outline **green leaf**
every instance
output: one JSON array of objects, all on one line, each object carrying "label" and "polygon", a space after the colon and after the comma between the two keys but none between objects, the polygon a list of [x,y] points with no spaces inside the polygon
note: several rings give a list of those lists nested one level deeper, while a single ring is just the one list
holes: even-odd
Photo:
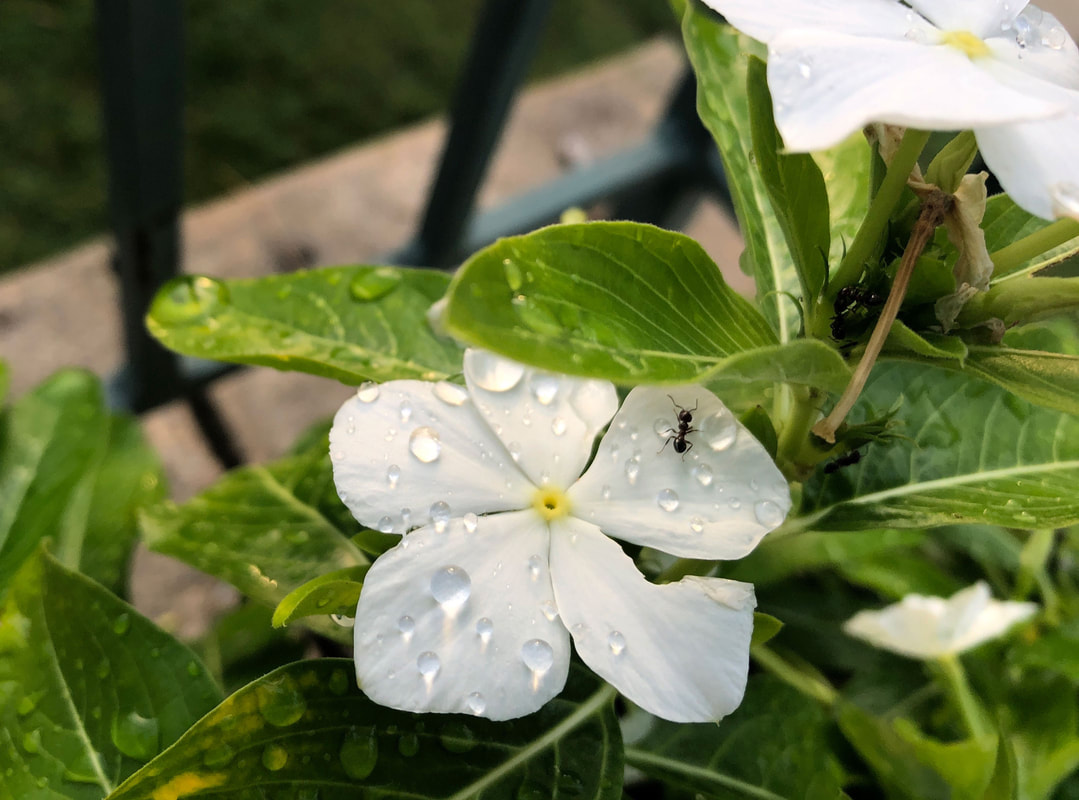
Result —
[{"label": "green leaf", "polygon": [[965,586],[963,582],[926,559],[924,555],[914,552],[878,553],[859,560],[840,564],[837,569],[849,582],[869,588],[888,599],[900,599],[911,594],[948,597]]},{"label": "green leaf", "polygon": [[174,800],[183,790],[212,789],[213,797],[230,800],[250,791],[282,789],[317,794],[319,800],[350,800],[356,797],[499,799],[566,796],[615,800],[621,797],[623,763],[620,732],[613,708],[614,692],[581,668],[572,669],[566,690],[534,715],[502,723],[458,715],[419,715],[391,710],[371,703],[356,687],[351,660],[325,659],[288,665],[241,689],[201,720],[173,747],[123,784],[108,800]]},{"label": "green leaf", "polygon": [[961,366],[969,353],[967,345],[958,337],[929,333],[917,333],[900,320],[894,320],[885,346],[889,350],[901,350],[927,359],[954,360]]},{"label": "green leaf", "polygon": [[305,583],[290,592],[278,605],[273,615],[272,623],[275,628],[283,627],[297,619],[309,616],[333,614],[338,615],[354,616],[364,578],[369,566],[363,565],[333,571]]},{"label": "green leaf", "polygon": [[718,393],[736,388],[756,386],[760,388],[769,383],[791,383],[811,386],[840,394],[849,382],[851,370],[839,353],[827,344],[817,339],[798,339],[791,342],[759,348],[734,355],[721,361],[700,379]]},{"label": "green leaf", "polygon": [[907,719],[887,720],[870,715],[847,702],[841,706],[838,715],[839,726],[849,741],[870,766],[891,796],[926,800],[981,800],[993,777],[997,760],[998,738],[993,736],[952,743],[944,743],[928,737]]},{"label": "green leaf", "polygon": [[716,266],[696,242],[683,235],[636,223],[601,222],[552,226],[527,235],[504,239],[476,254],[461,268],[450,288],[446,321],[451,334],[529,364],[565,373],[605,378],[624,384],[692,382],[718,368],[728,356],[776,344],[773,332],[757,310],[728,286]]},{"label": "green leaf", "polygon": [[747,90],[753,145],[760,170],[798,273],[805,305],[810,306],[816,301],[827,279],[830,248],[830,227],[829,200],[822,173],[811,155],[800,153],[784,153],[783,144],[774,122],[771,96],[768,88],[765,61],[750,55],[747,74]]},{"label": "green leaf", "polygon": [[72,370],[58,373],[20,399],[11,409],[0,435],[0,594],[18,569],[46,536],[53,538],[53,550],[64,564],[76,568],[81,562],[88,514],[94,491],[97,469],[106,448],[108,421],[100,385],[90,373]]},{"label": "green leaf", "polygon": [[871,174],[874,154],[864,134],[859,130],[831,150],[814,153],[813,157],[822,173],[827,191],[831,234],[831,247],[828,263],[839,263],[861,226],[869,207]]},{"label": "green leaf", "polygon": [[10,373],[8,365],[0,359],[0,405],[5,400],[10,383]]},{"label": "green leaf", "polygon": [[1031,403],[1071,414],[1079,414],[1079,357],[1031,350],[1018,350],[1000,347],[972,346],[965,366],[967,371],[999,386]]},{"label": "green leaf", "polygon": [[1046,800],[1052,796],[1057,785],[1079,768],[1079,688],[1065,677],[1038,672],[1027,675],[1007,699],[1008,728],[1018,765],[1019,797],[1035,800]]},{"label": "green leaf", "polygon": [[764,315],[778,333],[780,342],[790,341],[798,332],[800,324],[795,305],[780,292],[798,292],[799,281],[781,226],[772,207],[767,188],[755,162],[746,88],[747,55],[765,55],[764,46],[723,23],[698,3],[688,3],[683,19],[682,33],[698,84],[698,113],[717,143],[740,227],[746,246],[742,261],[743,270],[754,277]]},{"label": "green leaf", "polygon": [[926,182],[937,186],[950,195],[956,191],[978,153],[977,141],[972,131],[963,131],[953,137],[935,156],[926,171]]},{"label": "green leaf", "polygon": [[1041,668],[1063,675],[1075,684],[1079,684],[1079,619],[1071,619],[1064,623],[1060,628],[1047,632],[1034,641],[1012,650],[1013,660],[1020,665]]},{"label": "green leaf", "polygon": [[[228,473],[214,486],[181,506],[169,502],[144,510],[139,521],[149,548],[175,557],[234,586],[247,595],[273,608],[294,588],[334,570],[365,565],[368,560],[349,539],[359,528],[336,496],[327,448],[318,447],[264,466],[244,467]],[[349,637],[327,621],[317,629],[328,634]]]},{"label": "green leaf", "polygon": [[842,798],[837,761],[828,748],[829,719],[827,713],[816,703],[771,676],[758,675],[750,678],[742,705],[720,724],[676,724],[656,719],[644,739],[625,750],[627,763],[651,776],[712,798],[758,798],[762,800],[781,800],[798,797]]},{"label": "green leaf", "polygon": [[206,277],[186,276],[174,279],[161,289],[152,304],[147,319],[148,329],[162,344],[182,354],[237,363],[254,364],[334,378],[348,384],[404,378],[435,380],[460,372],[461,354],[455,342],[436,336],[426,321],[426,310],[445,293],[448,277],[435,271],[353,265],[250,279],[220,281]]},{"label": "green leaf", "polygon": [[754,612],[753,619],[753,628],[751,646],[757,646],[764,645],[778,634],[783,629],[783,622],[772,615],[760,612]]},{"label": "green leaf", "polygon": [[[982,225],[985,234],[987,248],[990,253],[995,253],[1024,238],[1040,231],[1053,223],[1035,216],[1019,207],[1004,193],[989,198]],[[1028,275],[1054,265],[1073,260],[1079,253],[1079,238],[1076,238],[1006,272],[997,271],[993,276],[992,283]]]},{"label": "green leaf", "polygon": [[44,552],[28,560],[12,584],[0,623],[0,770],[6,797],[98,800],[177,738],[220,700],[220,693],[194,654],[103,588],[83,576],[68,571]]},{"label": "green leaf", "polygon": [[806,483],[803,526],[843,530],[888,527],[913,528],[967,522],[975,522],[1027,529],[1066,526],[1079,521],[1079,418],[1031,405],[992,384],[932,367],[890,363],[877,366],[852,416],[852,421],[881,418],[900,400],[895,431],[904,437],[870,447],[860,463],[829,475],[817,473]]}]

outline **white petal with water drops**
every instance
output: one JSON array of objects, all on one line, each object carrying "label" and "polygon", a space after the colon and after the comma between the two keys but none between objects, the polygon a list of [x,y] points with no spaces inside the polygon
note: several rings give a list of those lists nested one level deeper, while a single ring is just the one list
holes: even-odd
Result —
[{"label": "white petal with water drops", "polygon": [[[368,527],[378,527],[385,516],[391,519],[393,532],[403,532],[407,527],[401,509],[426,510],[434,503],[452,497],[454,515],[517,509],[527,506],[531,499],[532,484],[514,465],[500,442],[469,401],[457,406],[440,401],[429,384],[417,381],[396,381],[375,386],[369,399],[351,398],[337,411],[330,437],[335,482],[340,494],[355,517]],[[409,407],[409,423],[401,425],[401,406]],[[425,516],[415,523],[426,523]]]},{"label": "white petal with water drops", "polygon": [[578,654],[596,672],[643,709],[672,721],[701,722],[719,719],[734,710],[741,701],[747,678],[754,597],[751,585],[719,579],[693,578],[659,586],[647,582],[621,548],[591,524],[569,517],[552,525],[551,566],[557,606],[573,637]]},{"label": "white petal with water drops", "polygon": [[[617,395],[613,385],[605,382],[573,378],[524,367],[489,353],[473,349],[465,352],[464,373],[473,402],[490,427],[512,454],[520,469],[538,486],[545,475],[551,485],[562,488],[568,487],[583,469],[590,455],[593,438],[617,410]],[[516,375],[516,380],[491,380],[492,375]]]},{"label": "white petal with water drops", "polygon": [[[767,452],[712,393],[698,385],[678,387],[673,394],[675,402],[689,410],[696,406],[690,426],[713,419],[708,431],[693,431],[685,439],[694,446],[683,455],[650,434],[643,442],[631,439],[638,420],[653,420],[663,416],[674,419],[676,412],[665,388],[639,387],[632,390],[602,440],[595,461],[569,493],[575,516],[592,521],[612,536],[683,557],[719,559],[741,558],[753,549],[765,534],[779,525],[790,509],[789,487]],[[636,453],[622,470],[611,466],[611,451]],[[719,450],[708,444],[710,432]]]},{"label": "white petal with water drops", "polygon": [[[566,681],[570,651],[568,634],[558,618],[548,619],[542,608],[556,606],[546,563],[535,580],[529,578],[530,556],[549,551],[549,532],[538,516],[532,510],[493,515],[471,533],[459,517],[451,520],[442,534],[430,526],[411,532],[401,543],[379,558],[366,575],[357,610],[355,658],[359,685],[375,702],[407,711],[479,714],[492,719],[509,719],[533,712],[559,692]],[[482,695],[482,705],[470,697],[477,692]],[[509,565],[520,565],[518,573],[511,575]]]},{"label": "white petal with water drops", "polygon": [[785,30],[805,30],[818,29],[864,36],[878,36],[902,39],[916,22],[908,10],[892,0],[815,0],[811,4],[801,0],[704,0],[705,4],[711,6],[725,16],[731,24],[753,37],[766,43]]}]

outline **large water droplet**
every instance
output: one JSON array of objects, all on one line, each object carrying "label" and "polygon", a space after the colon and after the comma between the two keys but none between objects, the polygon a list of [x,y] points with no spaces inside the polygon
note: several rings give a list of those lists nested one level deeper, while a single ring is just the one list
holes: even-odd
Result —
[{"label": "large water droplet", "polygon": [[478,716],[483,714],[486,708],[486,701],[483,695],[478,692],[472,692],[467,697],[466,702],[469,709],[474,715]]},{"label": "large water droplet", "polygon": [[382,516],[377,523],[377,529],[379,532],[388,534],[393,532],[394,522],[392,518],[388,516]]},{"label": "large water droplet", "polygon": [[617,407],[617,397],[613,385],[605,381],[595,380],[585,380],[580,382],[572,392],[570,398],[570,403],[577,415],[590,429],[597,430],[609,422],[611,415]]},{"label": "large water droplet", "polygon": [[693,476],[701,486],[706,487],[710,486],[713,482],[714,478],[714,473],[712,468],[707,464],[702,463],[695,466],[692,471]]},{"label": "large water droplet", "polygon": [[231,301],[229,291],[225,284],[212,278],[196,276],[182,276],[169,281],[158,293],[151,307],[150,316],[168,323],[190,322],[210,315]]},{"label": "large water droplet", "polygon": [[621,632],[614,630],[609,633],[608,638],[608,646],[614,656],[620,656],[626,647],[626,641],[624,636]]},{"label": "large water droplet", "polygon": [[159,724],[156,718],[142,716],[134,711],[125,714],[121,713],[114,717],[111,728],[111,738],[113,743],[122,754],[138,760],[146,761],[154,757],[159,752]]},{"label": "large water droplet", "polygon": [[445,531],[450,519],[451,510],[449,505],[444,501],[437,501],[429,508],[429,515],[437,533],[441,533]]},{"label": "large water droplet", "polygon": [[660,491],[657,495],[657,503],[660,508],[667,512],[673,512],[679,507],[679,498],[676,492],[668,488]]},{"label": "large water droplet", "polygon": [[469,512],[463,516],[463,524],[466,532],[473,533],[477,530],[479,521],[478,517],[475,513]]},{"label": "large water droplet", "polygon": [[235,750],[228,744],[223,742],[219,742],[211,745],[204,753],[202,760],[205,766],[214,769],[227,765],[235,756]]},{"label": "large water droplet", "polygon": [[719,452],[727,450],[736,440],[738,433],[738,425],[732,413],[724,408],[703,420],[700,426],[701,437],[708,446],[714,451]]},{"label": "large water droplet", "polygon": [[553,622],[558,616],[558,611],[554,604],[548,601],[540,604],[540,609],[544,616],[548,621]]},{"label": "large water droplet", "polygon": [[1043,31],[1043,36],[1042,41],[1048,47],[1054,50],[1060,50],[1064,48],[1067,43],[1069,38],[1066,30],[1060,25],[1055,24]]},{"label": "large water droplet", "polygon": [[354,726],[347,731],[339,753],[339,759],[346,774],[354,780],[362,780],[367,778],[376,767],[378,756],[378,743],[375,726]]},{"label": "large water droplet", "polygon": [[436,397],[449,405],[457,407],[463,405],[468,399],[468,394],[465,388],[455,384],[444,381],[435,384],[433,391]]},{"label": "large water droplet", "polygon": [[412,617],[406,615],[399,618],[397,625],[397,628],[405,642],[410,641],[415,629],[415,622]]},{"label": "large water droplet", "polygon": [[450,612],[458,610],[469,598],[471,591],[471,578],[464,569],[458,566],[447,566],[437,571],[431,579],[430,590],[433,597],[445,611]]},{"label": "large water droplet", "polygon": [[556,399],[559,389],[560,384],[558,378],[548,373],[536,372],[531,375],[528,384],[531,392],[533,396],[540,404],[545,406],[549,405]]},{"label": "large water droplet", "polygon": [[508,391],[516,387],[523,377],[525,370],[524,366],[495,354],[484,351],[470,351],[470,359],[466,362],[469,373],[475,383],[479,388],[492,392],[503,392]]},{"label": "large water droplet", "polygon": [[486,617],[482,617],[477,622],[475,628],[477,634],[483,644],[486,644],[490,639],[493,634],[494,626],[492,620]]},{"label": "large water droplet", "polygon": [[287,675],[274,679],[266,679],[256,690],[259,710],[264,719],[272,725],[279,727],[289,726],[300,720],[306,710],[306,702],[295,680]]},{"label": "large water droplet", "polygon": [[418,656],[417,661],[417,667],[421,675],[428,680],[433,680],[440,670],[441,665],[439,657],[433,651],[425,651]]},{"label": "large water droplet", "polygon": [[370,403],[378,399],[380,391],[378,383],[371,381],[365,381],[356,389],[356,396],[361,402]]},{"label": "large water droplet", "polygon": [[287,764],[288,758],[288,753],[284,748],[279,745],[269,745],[264,749],[261,759],[263,766],[270,771],[277,771],[283,768]]},{"label": "large water droplet", "polygon": [[402,279],[402,275],[397,269],[390,267],[368,267],[360,269],[350,282],[349,288],[351,296],[357,301],[366,302],[377,300],[387,295],[399,285]]},{"label": "large water droplet", "polygon": [[543,674],[550,669],[554,661],[554,651],[549,643],[541,639],[532,639],[523,644],[521,650],[521,657],[526,666],[534,673]]},{"label": "large water droplet", "polygon": [[424,425],[413,430],[409,439],[409,449],[413,456],[423,463],[432,463],[438,459],[441,451],[441,444],[437,431]]},{"label": "large water droplet", "polygon": [[785,514],[777,504],[771,501],[763,500],[756,503],[754,507],[755,516],[760,524],[770,529],[777,527],[784,521]]}]

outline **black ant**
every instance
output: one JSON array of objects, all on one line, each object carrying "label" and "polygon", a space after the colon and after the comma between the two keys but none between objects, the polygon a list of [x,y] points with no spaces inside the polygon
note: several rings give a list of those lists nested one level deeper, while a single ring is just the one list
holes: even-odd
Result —
[{"label": "black ant", "polygon": [[825,465],[824,470],[825,474],[832,474],[845,467],[854,465],[859,463],[863,457],[861,450],[853,450],[836,458]]},{"label": "black ant", "polygon": [[677,425],[677,430],[668,427],[667,433],[669,434],[663,445],[657,453],[662,452],[668,443],[673,442],[673,447],[676,453],[681,453],[684,461],[685,455],[693,448],[693,443],[687,440],[686,435],[699,430],[690,426],[693,420],[692,414],[697,410],[699,399],[692,409],[687,409],[675,402],[672,396],[668,394],[676,411]]},{"label": "black ant", "polygon": [[850,321],[849,317],[856,311],[859,305],[867,308],[882,305],[886,299],[876,293],[859,286],[845,286],[838,292],[833,305],[835,314],[832,319],[831,330],[833,338],[837,341],[841,341],[847,338],[847,325]]}]

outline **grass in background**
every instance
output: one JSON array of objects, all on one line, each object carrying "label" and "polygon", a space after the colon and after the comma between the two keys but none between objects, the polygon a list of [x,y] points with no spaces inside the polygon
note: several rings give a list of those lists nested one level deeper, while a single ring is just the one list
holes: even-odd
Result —
[{"label": "grass in background", "polygon": [[[397,0],[391,4],[360,0],[239,0],[189,0],[185,2],[187,61],[185,184],[187,202],[202,201],[274,172],[443,110],[447,105],[481,0]],[[107,228],[106,194],[93,11],[91,0],[1,0],[0,5],[0,273],[48,255]],[[622,49],[660,30],[674,28],[666,0],[557,0],[532,77],[547,76]]]}]

